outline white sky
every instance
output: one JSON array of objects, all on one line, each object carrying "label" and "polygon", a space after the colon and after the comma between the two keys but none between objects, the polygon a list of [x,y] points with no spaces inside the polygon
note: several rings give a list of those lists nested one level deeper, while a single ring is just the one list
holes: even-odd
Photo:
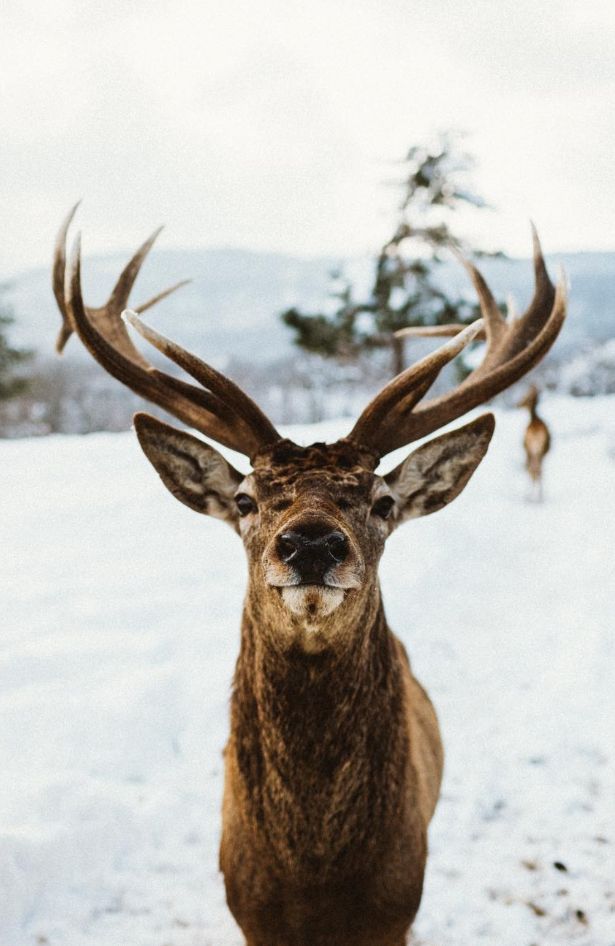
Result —
[{"label": "white sky", "polygon": [[35,0],[3,0],[0,28],[0,204],[2,211],[0,278],[22,267],[48,262],[55,230],[69,206],[80,197],[86,198],[79,216],[87,252],[134,246],[161,221],[167,224],[162,246],[239,246],[296,253],[345,255],[372,251],[389,231],[396,193],[382,184],[396,175],[394,160],[436,130],[454,127],[468,132],[467,146],[479,159],[474,183],[497,210],[461,220],[465,232],[485,245],[523,254],[528,251],[528,216],[536,219],[546,250],[615,248],[615,4],[598,0],[429,0],[173,0]]}]

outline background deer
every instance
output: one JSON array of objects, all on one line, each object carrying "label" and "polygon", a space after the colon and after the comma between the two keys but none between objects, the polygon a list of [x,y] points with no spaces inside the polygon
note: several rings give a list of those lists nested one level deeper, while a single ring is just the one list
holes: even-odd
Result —
[{"label": "background deer", "polygon": [[[66,273],[65,241],[73,210],[59,232],[54,265],[54,291],[63,316],[60,348],[74,330],[94,357],[120,381],[211,438],[248,456],[252,472],[241,474],[210,445],[145,413],[134,416],[140,445],[170,491],[192,509],[224,520],[240,535],[248,557],[249,576],[231,706],[231,733],[225,752],[225,785],[220,859],[229,905],[250,946],[402,946],[420,903],[427,850],[427,828],[437,801],[442,771],[442,748],[435,714],[428,697],[413,675],[403,646],[387,626],[376,570],[387,537],[401,522],[439,510],[461,492],[487,450],[495,425],[490,413],[422,445],[385,476],[374,473],[383,456],[442,427],[514,383],[543,356],[557,336],[565,315],[564,287],[551,285],[537,241],[535,245],[536,291],[526,315],[507,327],[478,271],[467,265],[478,288],[483,318],[394,379],[368,404],[348,436],[332,444],[317,443],[304,447],[282,438],[256,404],[229,379],[142,323],[134,312],[124,313],[127,322],[196,381],[196,385],[153,368],[135,348],[120,317],[152,237],[125,268],[106,306],[94,310],[83,305],[78,240]],[[484,362],[455,390],[430,400],[422,400],[439,371],[484,330],[488,342]]]},{"label": "background deer", "polygon": [[537,413],[537,407],[539,399],[539,391],[536,385],[531,385],[526,394],[518,403],[517,407],[529,409],[530,419],[524,434],[523,442],[526,458],[526,468],[530,477],[532,486],[530,497],[538,501],[543,501],[543,491],[542,468],[544,458],[550,448],[551,438],[549,429],[544,421]]}]

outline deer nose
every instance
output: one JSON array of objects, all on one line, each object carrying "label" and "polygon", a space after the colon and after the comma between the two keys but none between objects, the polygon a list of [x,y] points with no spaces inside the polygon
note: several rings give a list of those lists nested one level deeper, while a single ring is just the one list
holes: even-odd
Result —
[{"label": "deer nose", "polygon": [[327,570],[334,565],[342,563],[348,555],[348,539],[340,530],[333,530],[314,534],[314,528],[304,530],[300,529],[286,531],[278,536],[276,543],[277,554],[283,563],[293,566],[304,583],[322,581]]}]

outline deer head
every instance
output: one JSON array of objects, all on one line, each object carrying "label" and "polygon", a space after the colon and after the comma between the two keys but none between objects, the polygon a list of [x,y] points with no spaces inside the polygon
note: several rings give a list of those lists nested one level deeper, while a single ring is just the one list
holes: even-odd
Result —
[{"label": "deer head", "polygon": [[[249,600],[286,641],[318,649],[337,637],[378,599],[377,565],[388,535],[404,521],[435,512],[460,494],[485,454],[495,428],[491,413],[421,445],[386,476],[374,472],[384,456],[437,430],[498,394],[530,370],[554,342],[565,317],[564,282],[555,290],[548,277],[538,239],[534,234],[535,295],[525,315],[507,325],[480,273],[464,259],[478,292],[483,317],[464,329],[455,326],[452,339],[392,380],[367,406],[348,435],[334,444],[317,443],[304,447],[282,438],[262,411],[237,385],[195,356],[144,324],[137,314],[169,293],[169,289],[135,311],[124,311],[130,289],[156,234],[146,242],[126,267],[107,304],[97,310],[84,306],[81,288],[79,239],[67,267],[64,244],[75,207],[59,231],[54,267],[54,290],[64,321],[59,348],[74,330],[95,359],[118,380],[204,435],[249,457],[252,469],[248,476],[238,471],[208,443],[142,412],[133,418],[141,448],[173,495],[193,510],[224,520],[241,535],[248,557],[250,575]],[[457,388],[437,398],[423,399],[442,368],[474,339],[486,336],[485,360]],[[191,377],[196,385],[159,370],[147,362],[129,338],[126,323]]]}]

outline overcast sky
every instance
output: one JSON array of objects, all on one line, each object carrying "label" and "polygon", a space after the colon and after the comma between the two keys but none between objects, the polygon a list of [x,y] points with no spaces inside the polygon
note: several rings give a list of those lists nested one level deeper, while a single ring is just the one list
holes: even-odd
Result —
[{"label": "overcast sky", "polygon": [[389,230],[396,194],[382,183],[396,177],[395,159],[438,129],[457,128],[468,132],[467,147],[477,156],[476,186],[497,209],[460,220],[465,233],[487,245],[523,255],[528,249],[528,217],[536,219],[546,250],[615,249],[615,3],[596,0],[308,0],[172,0],[31,0],[3,0],[0,30],[0,186],[2,213],[0,276],[47,261],[59,221],[76,198],[85,198],[80,217],[86,251],[106,251],[136,244],[161,221],[167,224],[161,246],[236,246],[295,253],[347,255],[372,251]]}]

